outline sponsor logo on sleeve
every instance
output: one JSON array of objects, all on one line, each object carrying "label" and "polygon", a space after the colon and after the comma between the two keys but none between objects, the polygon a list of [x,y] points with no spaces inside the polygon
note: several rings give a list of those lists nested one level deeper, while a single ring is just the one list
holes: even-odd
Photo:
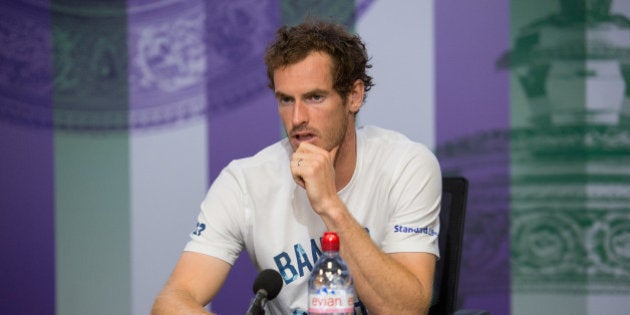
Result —
[{"label": "sponsor logo on sleeve", "polygon": [[206,225],[203,223],[197,222],[195,229],[192,233],[193,235],[200,236],[202,232],[206,229]]},{"label": "sponsor logo on sleeve", "polygon": [[411,227],[400,225],[395,225],[394,228],[394,233],[418,234],[422,234],[430,236],[437,236],[438,234],[436,231],[429,227]]}]

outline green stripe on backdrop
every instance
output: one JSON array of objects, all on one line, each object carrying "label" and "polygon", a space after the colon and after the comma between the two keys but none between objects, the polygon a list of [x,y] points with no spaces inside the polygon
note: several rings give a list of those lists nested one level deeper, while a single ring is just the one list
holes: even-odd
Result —
[{"label": "green stripe on backdrop", "polygon": [[512,1],[511,6],[511,30],[513,46],[508,60],[511,71],[511,236],[512,259],[511,272],[513,314],[551,313],[556,314],[589,314],[591,308],[606,313],[617,313],[614,303],[605,302],[607,310],[591,306],[601,296],[618,296],[630,291],[629,264],[619,264],[619,254],[623,251],[619,235],[628,235],[630,194],[627,168],[629,156],[627,127],[623,127],[622,105],[629,72],[621,52],[626,46],[616,34],[630,31],[626,21],[610,11],[610,1]]},{"label": "green stripe on backdrop", "polygon": [[[126,121],[128,104],[126,26],[125,1],[52,1],[52,11],[54,84],[55,152],[55,198],[56,300],[56,314],[128,314],[131,309],[129,142],[128,130],[103,130],[105,126]],[[87,131],[92,127],[101,131]]]},{"label": "green stripe on backdrop", "polygon": [[346,25],[350,29],[354,29],[355,4],[355,0],[341,0],[337,1],[333,0],[324,0],[290,1],[286,0],[281,3],[282,17],[282,21],[283,25],[292,26],[301,23],[307,17],[326,19],[330,19]]},{"label": "green stripe on backdrop", "polygon": [[[578,271],[578,264],[566,269],[568,261],[578,261],[585,258],[578,249],[583,246],[579,235],[571,235],[571,225],[584,208],[584,186],[561,180],[564,175],[584,176],[584,165],[579,160],[569,164],[565,159],[557,159],[559,153],[538,155],[531,149],[547,140],[545,134],[562,136],[553,130],[558,126],[550,122],[550,111],[555,106],[550,99],[551,94],[571,96],[575,105],[584,104],[585,90],[583,81],[573,81],[573,86],[564,85],[548,90],[549,70],[554,66],[552,60],[539,60],[537,55],[543,46],[553,46],[553,42],[560,43],[565,35],[553,26],[559,17],[558,1],[519,1],[511,0],[511,38],[512,44],[511,61],[511,122],[512,130],[510,157],[511,181],[511,266],[512,314],[548,313],[567,314],[585,314],[587,300],[584,296],[573,292],[587,286],[587,280]],[[583,50],[585,44],[583,27],[574,27],[571,35],[575,37],[573,49]],[[571,200],[563,200],[562,193],[566,193],[568,187],[575,198]],[[554,58],[553,53],[542,58]],[[551,196],[554,191],[559,193],[556,197]],[[583,64],[584,60],[573,61]]]}]

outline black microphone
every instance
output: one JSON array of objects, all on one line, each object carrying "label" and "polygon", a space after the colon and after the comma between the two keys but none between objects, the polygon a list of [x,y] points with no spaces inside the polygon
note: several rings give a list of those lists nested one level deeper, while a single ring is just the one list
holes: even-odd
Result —
[{"label": "black microphone", "polygon": [[280,273],[272,269],[266,269],[259,273],[253,284],[253,292],[255,296],[252,300],[249,308],[246,314],[249,315],[260,315],[265,314],[264,307],[267,301],[275,298],[279,293],[282,287],[283,283]]}]

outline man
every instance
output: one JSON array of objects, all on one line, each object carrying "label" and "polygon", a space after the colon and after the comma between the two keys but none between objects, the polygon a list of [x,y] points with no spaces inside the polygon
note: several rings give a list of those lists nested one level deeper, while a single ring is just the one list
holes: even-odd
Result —
[{"label": "man", "polygon": [[428,149],[395,132],[373,127],[355,128],[355,117],[363,103],[365,94],[372,86],[372,78],[365,73],[370,66],[365,48],[360,38],[349,33],[340,25],[315,21],[308,21],[291,28],[281,28],[265,56],[271,88],[277,99],[279,114],[288,137],[264,149],[252,157],[233,161],[222,172],[214,182],[202,204],[197,226],[170,278],[154,304],[153,314],[204,313],[203,308],[218,292],[240,251],[246,249],[258,269],[277,269],[283,277],[284,285],[278,297],[267,304],[271,314],[305,314],[307,310],[307,284],[310,271],[320,253],[319,240],[324,231],[336,231],[341,241],[340,252],[354,279],[355,290],[360,300],[358,309],[365,309],[374,314],[425,314],[430,304],[435,261],[438,254],[437,243],[438,219],[441,194],[441,173],[435,157]]}]

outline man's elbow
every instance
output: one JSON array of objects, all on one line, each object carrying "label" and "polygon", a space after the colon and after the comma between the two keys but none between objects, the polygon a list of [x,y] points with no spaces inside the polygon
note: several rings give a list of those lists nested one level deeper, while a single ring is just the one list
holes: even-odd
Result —
[{"label": "man's elbow", "polygon": [[164,288],[158,295],[154,301],[154,302],[151,309],[151,315],[159,315],[168,314],[169,297],[168,295],[167,288]]},{"label": "man's elbow", "polygon": [[151,315],[182,314],[212,314],[205,309],[203,304],[194,299],[191,294],[184,290],[172,288],[167,285],[157,296],[153,304],[151,311]]}]

